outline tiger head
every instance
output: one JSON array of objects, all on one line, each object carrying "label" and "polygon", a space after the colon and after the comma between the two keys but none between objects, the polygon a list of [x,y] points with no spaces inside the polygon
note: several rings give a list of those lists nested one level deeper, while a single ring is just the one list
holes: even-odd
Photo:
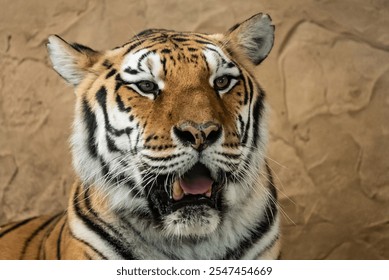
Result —
[{"label": "tiger head", "polygon": [[272,47],[274,38],[274,28],[268,15],[258,14],[233,27],[224,34],[204,34],[157,29],[145,30],[120,47],[100,53],[81,44],[69,44],[56,35],[50,36],[48,44],[49,55],[54,68],[66,81],[75,87],[76,105],[73,133],[71,140],[74,166],[84,186],[96,185],[108,198],[111,208],[122,215],[143,221],[144,230],[151,229],[156,230],[166,236],[193,237],[204,237],[216,231],[225,217],[238,209],[253,192],[259,192],[257,182],[264,159],[266,136],[264,93],[254,78],[252,69],[266,58]]}]

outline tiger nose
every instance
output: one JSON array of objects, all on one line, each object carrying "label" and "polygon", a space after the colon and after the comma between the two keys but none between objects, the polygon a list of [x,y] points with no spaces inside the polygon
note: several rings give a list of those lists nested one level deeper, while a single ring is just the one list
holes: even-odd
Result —
[{"label": "tiger nose", "polygon": [[208,122],[203,124],[199,124],[192,122],[186,122],[181,124],[174,127],[173,131],[175,135],[178,139],[181,142],[185,145],[191,145],[195,149],[200,151],[213,144],[220,138],[222,130],[221,125],[217,124],[213,122]]}]

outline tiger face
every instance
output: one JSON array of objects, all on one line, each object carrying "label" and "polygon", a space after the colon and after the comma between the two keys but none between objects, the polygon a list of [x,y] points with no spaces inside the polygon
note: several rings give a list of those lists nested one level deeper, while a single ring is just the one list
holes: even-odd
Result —
[{"label": "tiger face", "polygon": [[155,231],[167,237],[205,237],[220,229],[226,217],[237,211],[254,192],[260,199],[265,191],[258,184],[266,140],[265,111],[264,94],[252,75],[252,68],[266,58],[273,44],[274,30],[271,20],[267,15],[259,14],[230,29],[226,34],[203,34],[155,29],[142,32],[120,47],[104,52],[98,52],[78,44],[69,44],[57,36],[50,36],[48,47],[54,69],[74,87],[77,101],[72,139],[73,164],[84,186],[96,186],[108,200],[109,207],[124,217],[133,220],[140,231]]}]

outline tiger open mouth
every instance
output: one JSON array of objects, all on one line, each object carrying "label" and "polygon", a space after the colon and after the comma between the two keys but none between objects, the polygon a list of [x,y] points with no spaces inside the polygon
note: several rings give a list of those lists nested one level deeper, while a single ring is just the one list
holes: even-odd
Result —
[{"label": "tiger open mouth", "polygon": [[206,166],[200,163],[196,163],[189,171],[187,171],[184,175],[178,179],[174,181],[172,188],[172,210],[174,211],[185,206],[192,205],[204,204],[217,209],[218,191],[220,184],[213,179],[209,170]]},{"label": "tiger open mouth", "polygon": [[148,197],[151,210],[156,221],[164,221],[169,215],[173,214],[172,218],[176,221],[181,221],[188,220],[201,222],[212,213],[221,212],[225,206],[223,202],[222,189],[225,184],[225,174],[221,171],[217,172],[216,177],[212,176],[210,171],[203,163],[196,163],[193,167],[188,170],[185,174],[170,182],[170,188],[166,189],[166,183],[168,180],[168,175],[160,175],[156,177],[152,184],[148,185],[150,194]]}]

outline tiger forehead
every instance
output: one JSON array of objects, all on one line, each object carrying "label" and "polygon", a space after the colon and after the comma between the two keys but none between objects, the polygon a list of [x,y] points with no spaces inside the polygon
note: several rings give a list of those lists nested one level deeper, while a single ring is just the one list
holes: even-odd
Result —
[{"label": "tiger forehead", "polygon": [[[147,32],[147,31],[134,39],[124,46],[125,51],[121,67],[122,78],[133,82],[148,79],[155,80],[159,78],[163,79],[169,76],[180,76],[184,75],[189,76],[201,76],[208,75],[213,79],[219,75],[226,74],[238,76],[240,72],[239,67],[225,48],[222,39],[223,37],[217,34],[211,35],[196,33],[167,31],[161,32]],[[161,90],[163,87],[163,83],[161,79],[159,83]],[[211,85],[214,82],[210,81]]]},{"label": "tiger forehead", "polygon": [[164,53],[168,53],[170,51],[186,51],[186,50],[195,52],[206,48],[206,45],[217,45],[223,43],[216,40],[205,34],[196,33],[188,32],[179,32],[163,30],[161,32],[160,30],[152,32],[153,31],[148,32],[147,30],[139,34],[142,36],[136,36],[135,39],[130,42],[129,41],[127,53],[141,49],[148,49],[152,51]]}]

